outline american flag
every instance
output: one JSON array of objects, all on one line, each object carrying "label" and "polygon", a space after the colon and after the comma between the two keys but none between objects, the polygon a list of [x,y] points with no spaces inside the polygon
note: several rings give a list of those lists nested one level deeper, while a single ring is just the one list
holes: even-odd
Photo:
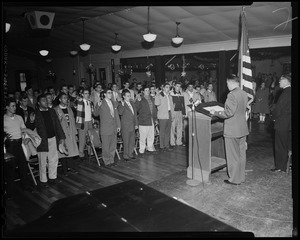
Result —
[{"label": "american flag", "polygon": [[248,100],[246,114],[246,118],[248,121],[249,116],[251,116],[251,103],[253,102],[254,96],[254,91],[253,87],[252,78],[251,61],[248,43],[248,32],[246,26],[246,15],[244,6],[240,15],[240,29],[239,50],[239,58],[238,71],[240,79],[240,83],[241,89],[242,89],[246,92],[248,96]]}]

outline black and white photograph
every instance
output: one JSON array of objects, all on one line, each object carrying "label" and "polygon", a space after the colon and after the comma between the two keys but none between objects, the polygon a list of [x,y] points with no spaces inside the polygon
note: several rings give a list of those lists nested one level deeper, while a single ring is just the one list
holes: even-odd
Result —
[{"label": "black and white photograph", "polygon": [[298,237],[298,204],[299,200],[298,153],[299,94],[298,90],[298,1],[248,2],[102,2],[2,2],[2,82],[1,99],[3,116],[2,195],[2,238],[55,238],[150,237],[191,238],[214,237],[244,238],[257,237]]}]

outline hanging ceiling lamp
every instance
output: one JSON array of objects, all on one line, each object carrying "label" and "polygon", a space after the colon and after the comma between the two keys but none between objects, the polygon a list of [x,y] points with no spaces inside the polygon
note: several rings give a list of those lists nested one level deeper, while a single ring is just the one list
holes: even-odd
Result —
[{"label": "hanging ceiling lamp", "polygon": [[47,56],[49,53],[49,51],[45,49],[45,46],[44,48],[45,42],[44,44],[45,40],[46,39],[42,39],[42,48],[39,52],[41,56]]},{"label": "hanging ceiling lamp", "polygon": [[149,25],[149,14],[150,8],[148,5],[148,18],[147,29],[148,33],[143,35],[144,40],[148,42],[152,42],[155,41],[155,40],[157,36],[157,35],[150,32]]},{"label": "hanging ceiling lamp", "polygon": [[183,42],[183,38],[178,35],[178,26],[180,23],[181,22],[176,22],[177,26],[176,31],[176,35],[173,39],[172,37],[172,42],[175,44],[181,44]]},{"label": "hanging ceiling lamp", "polygon": [[6,33],[10,30],[11,24],[7,22],[6,21],[5,27],[5,31]]},{"label": "hanging ceiling lamp", "polygon": [[116,44],[112,45],[112,49],[117,52],[118,51],[122,48],[121,47],[118,43],[117,45],[117,39],[118,33],[115,33],[115,43]]},{"label": "hanging ceiling lamp", "polygon": [[10,29],[11,25],[8,18],[7,18],[7,14],[5,10],[2,12],[4,17],[3,19],[6,19],[5,22],[5,33],[7,33]]},{"label": "hanging ceiling lamp", "polygon": [[41,56],[47,56],[49,52],[50,51],[43,49],[45,50],[40,50],[39,52]]},{"label": "hanging ceiling lamp", "polygon": [[78,54],[78,51],[76,50],[74,50],[74,40],[72,40],[72,48],[70,52],[70,55],[74,56]]},{"label": "hanging ceiling lamp", "polygon": [[90,45],[86,43],[85,42],[84,35],[84,31],[85,27],[84,29],[85,23],[84,25],[86,19],[87,21],[87,18],[83,17],[81,17],[81,19],[83,23],[83,42],[80,46],[81,50],[86,51],[88,51],[90,49],[91,45]]}]

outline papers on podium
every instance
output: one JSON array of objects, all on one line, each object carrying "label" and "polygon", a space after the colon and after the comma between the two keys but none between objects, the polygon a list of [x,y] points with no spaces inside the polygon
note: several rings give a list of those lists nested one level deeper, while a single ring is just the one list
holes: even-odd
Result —
[{"label": "papers on podium", "polygon": [[212,106],[204,107],[202,108],[210,112],[211,110],[220,111],[224,111],[224,108],[218,105],[214,105],[216,106]]},{"label": "papers on podium", "polygon": [[200,103],[197,107],[196,105],[195,110],[196,111],[205,115],[209,117],[213,120],[220,119],[216,116],[214,116],[210,114],[210,110],[214,109],[216,111],[224,111],[224,104],[222,104],[216,101],[212,102]]}]

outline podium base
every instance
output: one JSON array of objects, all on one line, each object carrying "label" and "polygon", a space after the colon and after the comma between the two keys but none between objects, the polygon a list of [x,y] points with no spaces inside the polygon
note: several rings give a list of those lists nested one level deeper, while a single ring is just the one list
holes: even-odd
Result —
[{"label": "podium base", "polygon": [[187,176],[189,179],[193,179],[198,181],[200,182],[204,182],[204,183],[209,181],[210,171],[202,170],[196,167],[193,170],[192,166],[189,166],[187,169]]},{"label": "podium base", "polygon": [[186,181],[186,184],[190,186],[198,186],[200,183],[201,182],[195,179],[190,179]]}]

